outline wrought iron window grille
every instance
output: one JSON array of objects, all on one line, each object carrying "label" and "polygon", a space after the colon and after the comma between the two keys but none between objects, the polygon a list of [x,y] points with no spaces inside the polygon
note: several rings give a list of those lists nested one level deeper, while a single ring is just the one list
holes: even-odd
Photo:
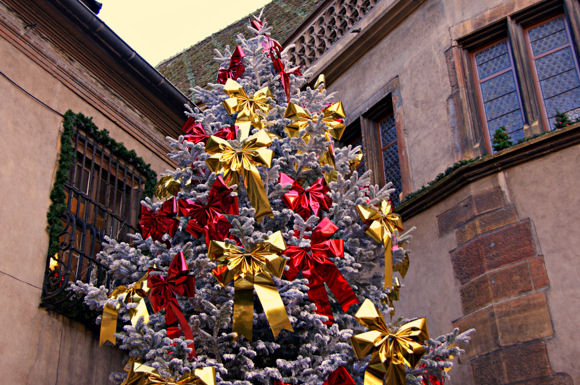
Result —
[{"label": "wrought iron window grille", "polygon": [[106,236],[130,243],[129,233],[134,233],[137,229],[140,200],[150,193],[155,183],[156,175],[143,160],[109,137],[105,130],[99,131],[89,118],[68,111],[63,122],[64,130],[61,139],[61,151],[56,179],[51,195],[52,203],[48,214],[50,242],[43,286],[41,304],[47,308],[81,320],[94,319],[94,315],[86,314],[86,309],[68,288],[70,282],[82,281],[110,287],[110,279],[107,268],[98,262],[97,255],[101,248],[101,243]]}]

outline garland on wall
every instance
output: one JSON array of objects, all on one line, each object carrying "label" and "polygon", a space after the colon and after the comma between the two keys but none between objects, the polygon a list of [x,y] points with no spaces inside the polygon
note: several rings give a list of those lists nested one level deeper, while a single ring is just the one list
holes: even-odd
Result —
[{"label": "garland on wall", "polygon": [[146,197],[152,197],[157,180],[157,175],[145,161],[132,150],[128,150],[123,143],[115,141],[105,129],[101,130],[93,123],[92,118],[68,110],[63,116],[63,130],[60,141],[61,146],[55,179],[50,195],[51,202],[47,215],[47,231],[49,235],[49,244],[47,258],[46,271],[49,271],[52,256],[59,252],[59,235],[64,231],[62,219],[66,209],[66,198],[65,185],[69,180],[71,170],[75,162],[74,136],[79,129],[109,150],[112,155],[132,166],[145,177],[144,192]]}]

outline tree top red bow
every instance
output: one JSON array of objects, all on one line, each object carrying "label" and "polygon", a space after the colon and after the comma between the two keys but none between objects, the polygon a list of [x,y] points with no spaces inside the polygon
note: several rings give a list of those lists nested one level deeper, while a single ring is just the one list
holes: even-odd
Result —
[{"label": "tree top red bow", "polygon": [[320,178],[314,182],[311,186],[306,189],[302,187],[299,183],[284,173],[280,173],[279,182],[282,186],[292,185],[290,191],[284,194],[282,199],[287,206],[306,220],[313,214],[319,216],[321,211],[329,211],[332,205],[332,200],[327,194],[330,190],[327,183],[324,178]]},{"label": "tree top red bow", "polygon": [[[165,309],[165,319],[167,327],[167,336],[170,338],[178,338],[183,333],[186,339],[194,341],[193,332],[182,311],[177,300],[177,296],[192,297],[195,295],[195,278],[190,275],[186,260],[182,252],[178,252],[173,259],[165,277],[159,274],[151,274],[151,272],[161,271],[157,269],[149,269],[147,284],[150,289],[149,299],[155,313]],[[195,355],[195,347],[193,341],[189,346],[192,350],[190,357]]]},{"label": "tree top red bow", "polygon": [[228,68],[222,68],[218,70],[218,74],[217,81],[220,84],[225,84],[228,78],[230,78],[234,80],[238,79],[245,71],[245,67],[243,64],[243,57],[245,57],[245,54],[240,46],[238,45],[232,54]]}]

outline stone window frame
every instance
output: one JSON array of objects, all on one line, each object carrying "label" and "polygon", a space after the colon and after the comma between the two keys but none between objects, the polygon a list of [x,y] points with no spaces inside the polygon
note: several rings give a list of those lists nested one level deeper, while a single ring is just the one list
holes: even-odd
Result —
[{"label": "stone window frame", "polygon": [[[372,170],[371,182],[382,187],[386,184],[383,167],[383,163],[378,126],[379,122],[391,115],[394,115],[397,140],[402,190],[399,197],[400,201],[403,201],[403,197],[411,192],[411,172],[406,142],[403,116],[403,108],[398,76],[391,80],[363,103],[349,114],[348,129],[357,132],[353,134],[362,136],[362,148],[365,160],[364,168]],[[353,135],[350,135],[351,140]]]},{"label": "stone window frame", "polygon": [[477,76],[473,58],[474,53],[494,43],[507,39],[512,54],[524,117],[524,137],[529,138],[551,130],[543,109],[542,93],[536,80],[531,56],[526,37],[528,29],[558,16],[564,16],[572,39],[572,45],[576,54],[575,60],[579,62],[580,48],[580,4],[575,0],[546,0],[534,4],[523,9],[507,11],[494,17],[484,14],[477,17],[463,24],[471,23],[479,27],[474,31],[470,31],[462,36],[453,36],[452,47],[446,51],[446,56],[451,87],[450,104],[455,116],[456,144],[462,159],[472,158],[493,153],[491,143],[481,102]]}]

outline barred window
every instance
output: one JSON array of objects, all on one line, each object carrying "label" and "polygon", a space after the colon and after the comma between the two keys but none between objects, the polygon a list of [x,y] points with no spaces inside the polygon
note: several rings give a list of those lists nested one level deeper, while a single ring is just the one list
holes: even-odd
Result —
[{"label": "barred window", "polygon": [[61,158],[65,153],[70,153],[68,178],[64,185],[64,208],[59,219],[63,229],[58,234],[58,250],[55,255],[49,255],[43,291],[42,302],[46,307],[59,310],[70,300],[70,294],[66,289],[68,282],[96,280],[97,285],[110,285],[107,269],[96,260],[96,255],[101,249],[101,243],[105,236],[129,242],[127,235],[137,230],[140,201],[144,196],[144,191],[148,176],[140,165],[144,162],[133,162],[118,154],[119,145],[114,149],[110,146],[111,140],[100,140],[104,136],[94,137],[95,130],[77,122],[71,133],[71,143],[63,143],[62,146],[70,146],[67,151],[62,150]]}]

